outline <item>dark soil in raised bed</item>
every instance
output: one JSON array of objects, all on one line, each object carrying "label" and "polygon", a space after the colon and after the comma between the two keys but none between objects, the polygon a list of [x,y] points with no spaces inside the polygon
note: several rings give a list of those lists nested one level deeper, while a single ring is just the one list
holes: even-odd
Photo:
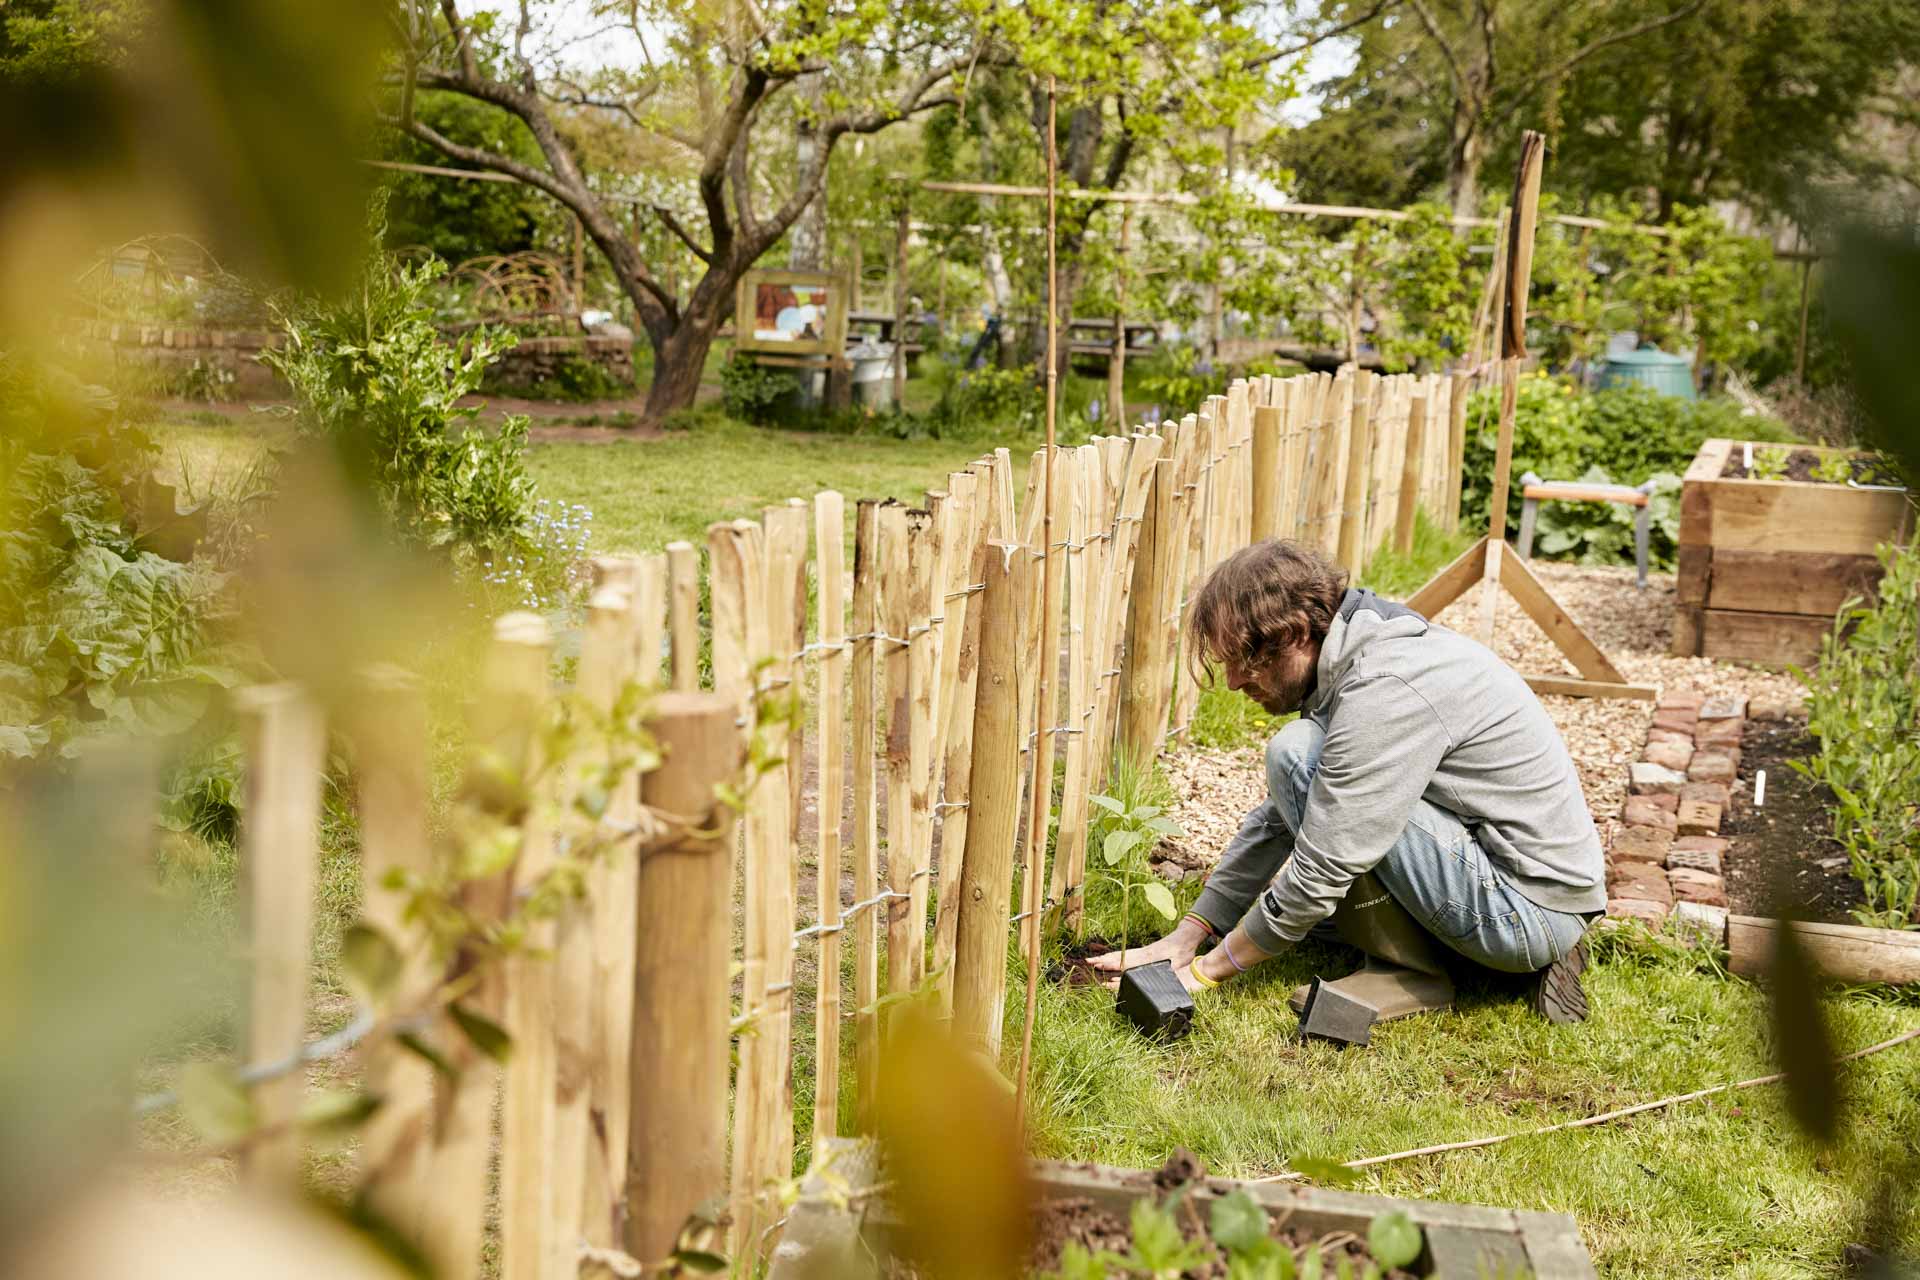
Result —
[{"label": "dark soil in raised bed", "polygon": [[[1049,1201],[1036,1212],[1031,1271],[1038,1274],[1058,1270],[1066,1245],[1077,1244],[1090,1253],[1105,1251],[1124,1255],[1131,1246],[1130,1224],[1122,1215],[1103,1209],[1089,1198],[1075,1197]],[[1298,1254],[1319,1240],[1323,1251],[1324,1275],[1333,1276],[1340,1257],[1351,1258],[1354,1274],[1362,1274],[1371,1256],[1364,1241],[1344,1231],[1324,1238],[1284,1225],[1270,1229],[1274,1238]],[[1202,1184],[1207,1173],[1198,1158],[1184,1150],[1177,1150],[1153,1176],[1154,1193],[1162,1197]],[[1176,1217],[1187,1240],[1205,1240],[1206,1205],[1187,1199],[1177,1207]],[[1187,1280],[1212,1280],[1229,1275],[1224,1253],[1182,1273]],[[1397,1268],[1385,1273],[1389,1280],[1414,1280],[1416,1273]]]},{"label": "dark soil in raised bed", "polygon": [[[1851,874],[1844,850],[1831,836],[1833,795],[1826,787],[1792,769],[1790,761],[1811,757],[1819,747],[1802,720],[1748,721],[1742,739],[1741,781],[1731,814],[1723,821],[1721,834],[1733,841],[1728,853],[1727,882],[1731,909],[1738,914],[1776,916],[1790,910],[1806,920],[1853,924],[1852,909],[1864,903],[1861,887]],[[1763,768],[1767,777],[1764,807],[1756,809],[1751,802],[1751,778]]]},{"label": "dark soil in raised bed", "polygon": [[[1884,461],[1876,457],[1864,456],[1850,459],[1853,481],[1863,485],[1898,485],[1904,482]],[[1788,456],[1785,474],[1780,479],[1803,482],[1814,482],[1814,472],[1824,456],[1807,449],[1796,449]],[[1750,476],[1741,450],[1732,452],[1721,478],[1740,479]],[[1756,456],[1761,449],[1755,448]]]}]

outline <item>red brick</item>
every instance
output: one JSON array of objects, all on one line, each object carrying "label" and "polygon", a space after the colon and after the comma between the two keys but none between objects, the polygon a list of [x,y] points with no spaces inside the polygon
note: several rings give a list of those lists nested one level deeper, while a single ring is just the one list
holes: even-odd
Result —
[{"label": "red brick", "polygon": [[1656,702],[1656,710],[1678,709],[1697,710],[1706,700],[1706,696],[1701,692],[1691,688],[1682,687],[1660,692]]},{"label": "red brick", "polygon": [[1659,799],[1678,799],[1673,797],[1632,796],[1627,799],[1621,814],[1621,821],[1628,826],[1655,828],[1673,833],[1677,828],[1677,817],[1674,811],[1652,802]]},{"label": "red brick", "polygon": [[1694,741],[1692,733],[1687,731],[1655,728],[1649,730],[1647,739],[1648,743],[1665,742],[1688,747],[1692,747]]},{"label": "red brick", "polygon": [[1723,878],[1704,871],[1682,867],[1666,872],[1674,897],[1684,900],[1722,907],[1728,906],[1725,884]]},{"label": "red brick", "polygon": [[1630,766],[1630,792],[1634,794],[1677,794],[1687,779],[1683,773],[1658,765],[1646,762],[1636,762]]},{"label": "red brick", "polygon": [[1669,813],[1676,813],[1681,799],[1678,794],[1650,794],[1637,797]]},{"label": "red brick", "polygon": [[1720,752],[1697,752],[1692,760],[1687,771],[1687,780],[1699,782],[1715,782],[1731,784],[1736,772],[1736,762],[1731,754]]},{"label": "red brick", "polygon": [[1719,806],[1703,801],[1696,800],[1682,802],[1677,815],[1677,834],[1689,836],[1717,835],[1720,827],[1721,811]]},{"label": "red brick", "polygon": [[1730,810],[1732,798],[1731,788],[1727,784],[1707,782],[1690,782],[1684,785],[1676,798],[1679,803],[1690,801],[1699,801],[1718,805],[1724,812]]},{"label": "red brick", "polygon": [[1637,898],[1670,906],[1673,900],[1673,892],[1668,873],[1656,864],[1632,861],[1618,861],[1608,869],[1607,886],[1609,897]]},{"label": "red brick", "polygon": [[1664,864],[1675,836],[1670,831],[1652,826],[1623,826],[1614,835],[1610,850],[1615,862],[1637,861],[1654,864]]},{"label": "red brick", "polygon": [[1651,928],[1658,928],[1667,918],[1671,907],[1665,904],[1641,899],[1617,898],[1609,900],[1606,909],[1607,916],[1612,919],[1632,919],[1641,921]]},{"label": "red brick", "polygon": [[1667,869],[1689,868],[1717,875],[1724,875],[1724,863],[1720,853],[1713,851],[1680,848],[1677,844],[1669,853],[1666,862]]},{"label": "red brick", "polygon": [[1693,754],[1692,748],[1673,743],[1649,743],[1643,750],[1641,759],[1678,771],[1685,771]]},{"label": "red brick", "polygon": [[1731,843],[1726,837],[1693,835],[1677,837],[1672,844],[1672,850],[1708,852],[1717,857],[1726,857]]},{"label": "red brick", "polygon": [[1741,742],[1744,722],[1740,720],[1722,720],[1701,720],[1694,730],[1694,741],[1697,747],[1738,747]]},{"label": "red brick", "polygon": [[1746,715],[1747,699],[1743,696],[1732,695],[1708,699],[1702,703],[1699,709],[1699,718],[1703,720],[1740,719]]},{"label": "red brick", "polygon": [[1656,712],[1651,727],[1655,729],[1691,734],[1698,719],[1697,711],[1689,709],[1671,709]]}]

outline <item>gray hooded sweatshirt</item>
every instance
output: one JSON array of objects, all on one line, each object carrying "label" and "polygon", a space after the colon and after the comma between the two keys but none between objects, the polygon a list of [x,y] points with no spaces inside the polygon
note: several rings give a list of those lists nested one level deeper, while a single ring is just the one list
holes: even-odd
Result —
[{"label": "gray hooded sweatshirt", "polygon": [[[1326,732],[1299,833],[1288,833],[1270,799],[1251,811],[1195,906],[1195,912],[1223,932],[1238,920],[1256,945],[1269,952],[1285,950],[1332,912],[1355,878],[1377,865],[1402,833],[1420,798],[1459,817],[1515,890],[1540,907],[1573,914],[1604,910],[1604,854],[1575,769],[1558,731],[1522,678],[1484,646],[1365,590],[1349,590],[1326,635],[1315,670],[1316,683],[1301,710]],[[1239,884],[1233,868],[1271,861],[1233,856],[1250,843],[1292,840],[1292,852],[1271,884]]]}]

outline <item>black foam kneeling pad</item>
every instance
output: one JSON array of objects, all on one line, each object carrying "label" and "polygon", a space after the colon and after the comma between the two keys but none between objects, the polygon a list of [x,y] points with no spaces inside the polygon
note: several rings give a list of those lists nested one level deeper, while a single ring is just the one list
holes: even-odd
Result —
[{"label": "black foam kneeling pad", "polygon": [[1190,1030],[1194,1009],[1193,1001],[1170,962],[1163,960],[1123,971],[1117,996],[1117,1008],[1143,1035],[1159,1035],[1171,1039],[1182,1037]]}]

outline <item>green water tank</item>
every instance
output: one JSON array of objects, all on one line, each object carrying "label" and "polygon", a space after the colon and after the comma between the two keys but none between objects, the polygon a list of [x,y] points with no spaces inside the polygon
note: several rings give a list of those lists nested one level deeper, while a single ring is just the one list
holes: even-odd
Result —
[{"label": "green water tank", "polygon": [[1691,361],[1686,357],[1665,352],[1652,347],[1644,347],[1637,350],[1609,355],[1602,367],[1598,383],[1601,388],[1637,383],[1646,386],[1659,393],[1689,400],[1697,398]]}]

